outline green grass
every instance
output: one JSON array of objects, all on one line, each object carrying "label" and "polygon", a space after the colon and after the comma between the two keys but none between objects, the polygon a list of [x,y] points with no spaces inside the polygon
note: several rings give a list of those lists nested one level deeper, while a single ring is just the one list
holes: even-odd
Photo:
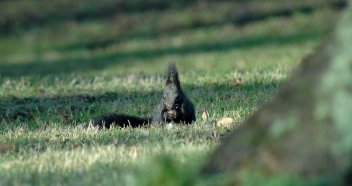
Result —
[{"label": "green grass", "polygon": [[[167,17],[175,17],[167,27],[172,28],[173,24],[178,25],[183,14],[186,21],[192,22],[200,17],[188,16],[192,9],[180,10],[171,9],[146,13],[135,12],[122,14],[127,20],[139,20],[146,17],[146,23],[136,21],[128,38],[119,35],[110,45],[90,48],[86,46],[87,42],[97,43],[107,38],[114,38],[124,23],[116,24],[112,32],[113,24],[103,19],[95,19],[78,22],[63,22],[56,25],[39,26],[13,34],[0,36],[0,45],[1,52],[0,71],[0,127],[0,185],[96,185],[178,185],[191,184],[188,178],[195,174],[207,157],[227,132],[238,125],[255,110],[270,99],[305,54],[309,53],[329,31],[336,16],[336,12],[326,9],[321,9],[310,14],[296,13],[289,17],[274,17],[239,27],[227,22],[213,25],[182,29],[172,32],[165,31],[163,25]],[[115,128],[107,130],[99,130],[84,127],[90,118],[108,112],[120,112],[142,116],[150,114],[160,99],[164,82],[164,73],[170,61],[176,61],[179,68],[183,89],[196,106],[198,121],[193,125],[168,128],[157,126],[149,128]],[[217,126],[216,121],[224,117],[234,118],[233,126]],[[227,8],[222,1],[216,9]],[[202,112],[208,112],[208,118],[202,119]],[[224,14],[217,15],[219,20],[228,14],[225,10]],[[210,13],[205,5],[204,16]],[[149,22],[156,22],[149,29]]]}]

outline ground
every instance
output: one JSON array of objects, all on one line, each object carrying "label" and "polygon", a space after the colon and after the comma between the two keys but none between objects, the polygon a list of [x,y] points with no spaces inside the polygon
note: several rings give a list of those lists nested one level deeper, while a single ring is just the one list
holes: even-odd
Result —
[{"label": "ground", "polygon": [[[59,16],[63,13],[46,5],[41,12],[45,18],[28,20],[30,26],[20,26],[12,25],[0,35],[0,117],[0,185],[92,185],[96,183],[103,185],[163,185],[168,182],[177,185],[186,184],[189,176],[193,175],[227,132],[236,127],[261,105],[269,100],[276,93],[282,82],[289,78],[292,71],[304,56],[312,51],[317,44],[329,34],[338,12],[328,7],[320,7],[308,12],[294,11],[291,15],[270,16],[243,24],[237,24],[231,19],[226,19],[231,13],[237,2],[221,1],[217,3],[184,3],[174,7],[160,7],[147,11],[142,8],[132,8],[126,5],[126,10],[115,14],[82,14],[88,18],[80,19],[70,14]],[[185,92],[195,105],[197,113],[197,122],[189,126],[175,126],[168,128],[157,126],[149,128],[114,128],[106,130],[100,130],[85,127],[90,118],[109,112],[118,112],[141,116],[150,115],[161,97],[166,67],[171,62],[176,62],[179,69],[182,86]],[[21,21],[26,20],[19,10],[21,4],[14,6],[4,2],[3,7],[15,7],[13,11],[2,11],[8,17]],[[217,121],[225,117],[233,118],[233,123],[229,125],[217,125]],[[47,20],[44,16],[57,16],[61,19]],[[32,8],[27,11],[36,12],[35,2]],[[111,2],[107,0],[102,5],[108,7]],[[265,8],[270,10],[276,7],[272,5]],[[82,12],[88,8],[82,5]]]}]

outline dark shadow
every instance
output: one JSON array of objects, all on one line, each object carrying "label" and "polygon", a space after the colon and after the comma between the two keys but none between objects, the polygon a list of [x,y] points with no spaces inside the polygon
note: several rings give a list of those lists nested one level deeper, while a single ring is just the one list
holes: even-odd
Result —
[{"label": "dark shadow", "polygon": [[[230,23],[234,24],[236,26],[243,26],[255,22],[261,21],[271,17],[290,17],[296,13],[310,14],[322,7],[315,5],[291,7],[290,6],[283,8],[268,12],[266,11],[262,11],[255,7],[247,7],[245,2],[243,4],[243,8],[238,10],[231,16],[224,17],[224,19],[205,22],[205,21],[194,19],[190,25],[174,25],[168,28],[164,28],[163,30],[154,30],[146,32],[142,32],[130,33],[132,31],[127,31],[123,34],[117,37],[116,36],[99,40],[80,42],[58,47],[56,49],[60,51],[68,51],[81,49],[85,49],[92,50],[104,48],[132,39],[154,39],[165,33],[169,35],[178,33],[182,31],[208,27],[221,26]],[[342,10],[347,6],[347,2],[344,0],[340,1],[333,1],[326,4],[329,8],[336,10]]]},{"label": "dark shadow", "polygon": [[344,186],[348,186],[352,185],[352,171],[351,164],[345,173],[344,178]]},{"label": "dark shadow", "polygon": [[[74,9],[73,12],[67,12],[63,7],[62,9],[58,8],[56,12],[50,12],[44,15],[40,13],[35,14],[31,13],[25,13],[19,17],[10,17],[4,20],[0,21],[0,35],[7,35],[19,30],[22,31],[34,28],[59,24],[59,23],[67,20],[76,21],[80,21],[104,19],[108,19],[120,13],[126,13],[141,12],[172,9],[181,9],[203,1],[201,0],[182,0],[178,1],[166,0],[157,0],[155,1],[146,1],[142,3],[137,1],[124,1],[112,2],[100,5],[96,8]],[[294,5],[286,5],[279,9],[268,12],[263,11],[261,8],[255,7],[249,7],[245,1],[237,0],[243,7],[235,10],[233,16],[227,17],[219,22],[205,22],[195,20],[191,25],[174,27],[159,31],[153,31],[156,33],[166,33],[170,31],[178,31],[188,29],[213,26],[231,22],[236,25],[241,26],[252,22],[266,19],[270,17],[285,16],[285,17],[290,16],[297,12],[306,13],[310,13],[322,6],[327,6],[333,9],[341,10],[347,6],[347,0],[336,0],[324,2],[324,3],[300,6]],[[83,45],[89,48],[94,48],[98,46],[106,46],[112,43],[117,42],[122,39],[116,40],[112,38],[101,42],[102,43],[92,41],[84,44],[76,44],[78,47]],[[64,47],[62,48],[75,48],[75,45]],[[147,35],[146,33],[142,33],[142,35]],[[136,34],[140,35],[141,33]]]},{"label": "dark shadow", "polygon": [[232,23],[235,25],[241,26],[258,21],[259,21],[272,17],[289,17],[297,13],[309,14],[320,8],[322,7],[320,6],[326,6],[331,8],[332,9],[337,10],[341,10],[347,7],[347,1],[343,0],[338,0],[340,1],[334,1],[324,2],[326,3],[319,6],[317,5],[306,5],[293,7],[287,6],[283,8],[268,12],[267,11],[263,11],[249,7],[244,6],[241,10],[241,11],[236,12],[236,16],[232,19]]},{"label": "dark shadow", "polygon": [[34,74],[40,75],[60,73],[83,72],[90,70],[96,70],[105,68],[111,65],[124,62],[128,62],[129,59],[135,59],[140,60],[150,58],[154,58],[167,55],[183,55],[207,52],[224,51],[236,49],[241,49],[251,47],[257,47],[270,44],[281,45],[303,42],[310,39],[318,39],[322,33],[298,33],[300,34],[280,36],[266,35],[258,37],[252,38],[231,40],[227,42],[205,43],[187,46],[177,47],[170,47],[147,50],[143,50],[120,53],[98,55],[88,58],[70,58],[54,61],[36,61],[19,64],[10,63],[0,64],[0,75],[5,76],[18,76]]},{"label": "dark shadow", "polygon": [[[3,35],[9,34],[15,31],[20,30],[27,30],[31,28],[40,27],[56,24],[67,20],[74,21],[99,20],[97,19],[108,19],[119,14],[124,13],[144,12],[149,11],[158,11],[170,9],[181,9],[191,4],[193,4],[203,1],[201,0],[180,0],[176,1],[170,0],[162,0],[140,1],[134,1],[126,0],[122,1],[113,1],[102,3],[97,3],[93,6],[80,6],[76,5],[77,8],[75,8],[68,13],[64,5],[59,3],[55,11],[42,13],[37,13],[27,12],[23,9],[23,13],[16,17],[10,17],[0,22],[0,34]],[[225,1],[223,0],[217,0],[220,1]]]},{"label": "dark shadow", "polygon": [[[138,116],[142,116],[151,115],[162,96],[162,90],[158,91],[146,92],[108,92],[103,94],[93,95],[84,94],[83,95],[45,97],[30,97],[26,98],[8,97],[0,100],[0,120],[5,121],[4,123],[13,122],[11,128],[16,126],[15,121],[19,121],[19,126],[24,124],[20,122],[25,120],[25,124],[32,123],[28,121],[35,121],[31,127],[35,129],[38,121],[47,123],[60,122],[70,125],[77,123],[88,122],[91,117],[100,115],[108,112],[120,112],[124,113],[125,110],[133,110],[135,113],[126,113]],[[203,86],[184,85],[183,88],[188,96],[196,106],[198,117],[205,108],[210,111],[215,110],[222,112],[246,107],[250,110],[269,99],[277,89],[280,82],[265,83],[259,82],[253,82],[235,86],[228,84],[207,84]],[[208,95],[210,91],[213,95]]]},{"label": "dark shadow", "polygon": [[[133,100],[137,100],[141,97],[147,97],[151,99],[157,95],[161,94],[161,92],[132,93],[114,92],[109,92],[99,95],[87,95],[62,96],[50,97],[33,97],[25,98],[9,97],[0,101],[0,120],[11,121],[19,120],[20,121],[26,121],[35,119],[37,117],[43,116],[42,119],[49,117],[55,118],[57,116],[62,119],[61,121],[66,123],[71,121],[72,123],[73,115],[78,114],[82,112],[88,112],[85,114],[90,114],[94,113],[96,108],[92,107],[92,105],[111,105],[112,102],[118,100],[122,103],[128,102],[135,103]],[[81,122],[83,120],[77,120]]]}]

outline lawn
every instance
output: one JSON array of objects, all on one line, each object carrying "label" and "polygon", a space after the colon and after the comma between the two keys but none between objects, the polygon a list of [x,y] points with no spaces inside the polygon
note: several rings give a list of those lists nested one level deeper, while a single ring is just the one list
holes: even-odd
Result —
[{"label": "lawn", "polygon": [[[2,7],[12,11],[3,11],[3,17],[24,22],[25,26],[11,25],[0,36],[0,185],[181,185],[190,184],[188,178],[194,175],[228,131],[237,127],[254,111],[272,97],[304,56],[312,51],[317,44],[329,34],[339,13],[334,9],[322,6],[308,12],[294,11],[291,15],[273,16],[239,25],[228,19],[234,9],[240,9],[237,1],[204,2],[200,3],[183,1],[173,6],[166,3],[148,11],[132,4],[124,5],[118,13],[107,12],[103,14],[97,13],[99,9],[106,10],[113,1],[105,0],[100,6],[93,8],[82,3],[81,9],[69,9],[63,12],[44,3],[41,8],[36,0],[26,10],[40,18],[31,20],[22,14],[20,1],[14,3],[2,2]],[[170,62],[176,62],[180,73],[182,87],[196,107],[197,122],[189,126],[174,126],[170,128],[159,126],[147,128],[115,128],[102,130],[85,127],[90,118],[109,112],[119,112],[139,116],[151,115],[163,92],[165,70]],[[217,121],[225,117],[233,118],[233,124],[218,126]],[[275,11],[276,4],[270,3],[264,10]],[[84,18],[76,17],[83,14]]]}]

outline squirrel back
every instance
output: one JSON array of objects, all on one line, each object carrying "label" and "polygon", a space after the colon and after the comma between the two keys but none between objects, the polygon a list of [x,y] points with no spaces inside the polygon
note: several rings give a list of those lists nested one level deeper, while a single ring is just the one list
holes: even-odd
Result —
[{"label": "squirrel back", "polygon": [[127,126],[138,127],[153,124],[178,123],[189,124],[196,121],[195,113],[195,109],[191,101],[187,97],[182,90],[177,69],[174,63],[171,63],[168,68],[165,86],[162,99],[156,108],[153,114],[152,118],[144,117],[146,118],[131,116],[124,114],[110,114],[98,117],[90,121],[95,126],[105,127],[109,128],[113,124],[115,124],[122,127]]},{"label": "squirrel back", "polygon": [[184,123],[189,124],[196,121],[195,112],[194,106],[184,93],[181,86],[177,69],[174,63],[169,65],[167,75],[166,82],[162,99],[156,109],[155,114],[154,112],[152,123],[168,123],[172,122],[177,123]]}]

